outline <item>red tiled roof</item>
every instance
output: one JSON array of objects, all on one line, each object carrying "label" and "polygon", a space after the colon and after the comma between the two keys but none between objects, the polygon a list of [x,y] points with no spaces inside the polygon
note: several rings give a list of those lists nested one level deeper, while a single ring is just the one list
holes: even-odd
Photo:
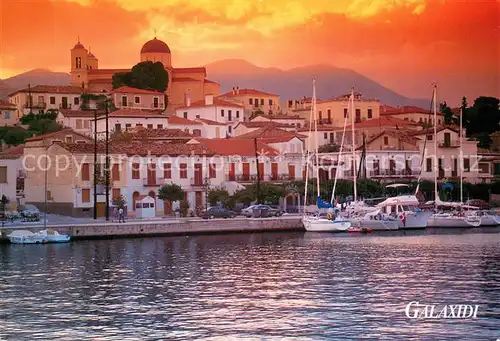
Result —
[{"label": "red tiled roof", "polygon": [[42,140],[50,138],[59,136],[60,135],[65,135],[70,134],[77,135],[82,138],[88,141],[90,141],[89,137],[82,134],[76,132],[69,128],[68,129],[64,129],[56,132],[46,134],[32,137],[25,140],[25,142],[29,142]]},{"label": "red tiled roof", "polygon": [[17,159],[23,155],[24,153],[24,145],[20,145],[18,146],[12,147],[0,153],[0,159]]},{"label": "red tiled roof", "polygon": [[273,126],[277,128],[290,128],[294,127],[294,126],[290,124],[280,123],[269,121],[246,121],[244,122],[239,122],[236,126],[242,125],[248,128],[260,128],[268,126]]},{"label": "red tiled roof", "polygon": [[272,120],[284,120],[288,119],[292,120],[303,119],[298,115],[292,116],[284,114],[278,115],[264,115],[266,114],[258,116],[263,117]]},{"label": "red tiled roof", "polygon": [[[216,155],[227,156],[235,155],[244,156],[251,156],[255,157],[255,144],[254,140],[250,139],[237,139],[233,138],[229,139],[217,139],[195,138],[201,145],[206,146],[209,150],[213,151]],[[262,142],[257,141],[257,150],[261,155],[265,155],[270,156],[277,155],[280,153],[275,149]]]},{"label": "red tiled roof", "polygon": [[[331,125],[321,124],[322,125],[318,125],[317,130],[318,131],[324,132],[327,131],[337,131],[345,129],[342,127],[335,126]],[[308,132],[310,131],[310,127],[307,125],[297,130],[300,132]],[[312,132],[313,131],[315,130],[313,126]]]},{"label": "red tiled roof", "polygon": [[[418,136],[425,135],[434,134],[434,129],[432,126],[431,128],[415,131],[412,133],[414,136]],[[459,133],[459,129],[455,126],[445,126],[441,125],[436,127],[436,132],[438,132],[448,129],[456,133]]]},{"label": "red tiled roof", "polygon": [[172,82],[199,82],[199,80],[193,78],[187,77],[177,77],[172,79]]},{"label": "red tiled roof", "polygon": [[243,106],[239,104],[233,102],[218,98],[213,98],[213,104],[209,105],[206,105],[204,100],[197,101],[190,104],[190,106],[185,106],[177,108],[179,109],[200,108],[205,107],[220,106],[224,106],[236,108],[243,108]]},{"label": "red tiled roof", "polygon": [[112,75],[116,73],[126,73],[131,71],[131,69],[92,69],[87,71],[89,75],[96,74],[110,74]]},{"label": "red tiled roof", "polygon": [[42,85],[37,85],[33,87],[21,89],[9,94],[9,97],[21,92],[27,93],[27,92],[31,91],[31,93],[47,93],[70,94],[78,94],[82,93],[82,89],[81,87],[67,86],[62,86]]},{"label": "red tiled roof", "polygon": [[[390,116],[385,117],[381,117],[376,119],[367,120],[359,123],[355,123],[355,129],[375,127],[386,126],[392,127],[413,126],[421,126],[421,124],[414,122],[398,119]],[[346,128],[350,129],[351,125]]]},{"label": "red tiled roof", "polygon": [[[140,118],[167,118],[167,116],[160,114],[163,112],[160,110],[150,110],[128,109],[119,109],[108,114],[109,117],[117,117]],[[106,116],[101,114],[100,112],[100,116],[96,120],[105,119]]]},{"label": "red tiled roof", "polygon": [[221,125],[225,126],[229,124],[230,123],[218,122],[206,119],[205,119],[200,118],[195,120],[204,123],[208,125]]},{"label": "red tiled roof", "polygon": [[206,79],[204,81],[205,83],[218,84],[220,83],[213,81]]},{"label": "red tiled roof", "polygon": [[266,96],[270,96],[277,97],[280,95],[273,94],[254,89],[239,89],[237,94],[233,93],[233,91],[232,90],[225,93],[219,96],[220,97],[229,97],[240,96],[251,95]]},{"label": "red tiled roof", "polygon": [[168,124],[187,125],[202,125],[202,123],[187,119],[184,118],[179,116],[173,115],[169,115],[168,118]]},{"label": "red tiled roof", "polygon": [[0,99],[0,109],[16,109],[16,105],[7,101],[3,100]]},{"label": "red tiled roof", "polygon": [[192,67],[190,68],[173,68],[174,74],[177,72],[182,73],[204,73],[206,76],[206,68],[204,67]]},{"label": "red tiled roof", "polygon": [[111,85],[112,83],[112,79],[110,78],[106,78],[108,79],[97,79],[91,80],[90,79],[89,84],[107,84]]},{"label": "red tiled roof", "polygon": [[383,114],[402,114],[415,113],[428,114],[432,114],[432,110],[427,110],[419,107],[413,106],[409,106],[397,107],[397,108],[385,105],[380,106],[380,113]]},{"label": "red tiled roof", "polygon": [[[391,136],[399,140],[400,141],[405,142],[411,144],[415,146],[419,140],[418,138],[413,135],[413,131],[401,130],[385,130],[381,132],[370,137],[366,143],[368,145],[382,136]],[[362,145],[356,149],[358,150],[362,149]]]},{"label": "red tiled roof", "polygon": [[287,135],[275,137],[264,137],[259,139],[259,141],[261,141],[267,144],[278,143],[285,143],[295,138],[302,140],[306,138],[306,136],[298,134],[290,134],[292,135]]},{"label": "red tiled roof", "polygon": [[94,111],[92,110],[79,110],[63,109],[59,109],[59,112],[65,117],[88,117],[93,118],[94,116]]},{"label": "red tiled roof", "polygon": [[112,93],[116,93],[133,94],[144,94],[159,95],[163,95],[163,92],[152,90],[140,89],[127,86],[123,86],[121,87],[113,90]]},{"label": "red tiled roof", "polygon": [[159,139],[169,139],[173,138],[178,139],[190,139],[195,136],[188,133],[181,129],[150,129],[143,127],[135,127],[134,129],[127,131],[134,136],[132,137],[135,138]]}]

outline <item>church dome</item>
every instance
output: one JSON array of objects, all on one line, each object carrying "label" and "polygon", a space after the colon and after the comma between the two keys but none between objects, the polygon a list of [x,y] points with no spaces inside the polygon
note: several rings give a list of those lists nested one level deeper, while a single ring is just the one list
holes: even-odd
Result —
[{"label": "church dome", "polygon": [[141,54],[146,53],[171,53],[170,49],[166,43],[160,40],[158,40],[155,36],[155,38],[149,41],[144,44],[141,50]]},{"label": "church dome", "polygon": [[75,49],[85,49],[83,45],[79,42],[73,47],[73,51]]}]

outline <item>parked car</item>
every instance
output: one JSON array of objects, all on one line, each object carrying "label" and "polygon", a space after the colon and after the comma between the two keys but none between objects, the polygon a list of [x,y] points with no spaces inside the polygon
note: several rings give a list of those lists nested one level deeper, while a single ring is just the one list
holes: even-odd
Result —
[{"label": "parked car", "polygon": [[253,215],[254,209],[267,209],[268,213],[268,216],[275,216],[277,217],[283,215],[283,214],[282,210],[278,208],[274,208],[268,205],[251,205],[241,211],[241,214],[247,217],[252,217]]},{"label": "parked car", "polygon": [[225,218],[232,218],[236,217],[237,214],[235,212],[222,207],[211,207],[203,213],[202,218],[204,219]]},{"label": "parked car", "polygon": [[29,204],[25,205],[21,205],[18,207],[18,211],[21,215],[22,219],[26,221],[39,221],[40,219],[40,212],[36,206]]}]

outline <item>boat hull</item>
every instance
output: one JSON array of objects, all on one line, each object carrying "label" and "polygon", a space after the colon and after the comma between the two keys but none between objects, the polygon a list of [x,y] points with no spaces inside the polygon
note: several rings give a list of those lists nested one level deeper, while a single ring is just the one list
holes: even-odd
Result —
[{"label": "boat hull", "polygon": [[484,215],[482,216],[481,217],[481,222],[480,226],[495,226],[500,225],[500,217],[498,216],[488,215]]},{"label": "boat hull", "polygon": [[446,227],[455,228],[465,228],[476,227],[480,225],[480,220],[468,220],[463,217],[442,217],[433,215],[429,219],[427,227],[431,227],[448,228]]},{"label": "boat hull", "polygon": [[422,211],[421,212],[417,212],[409,214],[408,213],[404,216],[406,217],[404,221],[400,219],[399,228],[402,229],[423,229],[427,227],[429,219],[433,214],[432,212]]},{"label": "boat hull", "polygon": [[386,220],[364,219],[350,219],[352,225],[361,229],[368,229],[374,231],[398,230],[400,221],[398,220]]},{"label": "boat hull", "polygon": [[13,244],[44,244],[48,243],[47,239],[43,237],[39,236],[9,236],[9,241]]},{"label": "boat hull", "polygon": [[302,221],[305,229],[309,232],[344,232],[348,230],[351,225],[350,221],[344,220],[331,220],[320,218],[314,218],[304,217]]}]

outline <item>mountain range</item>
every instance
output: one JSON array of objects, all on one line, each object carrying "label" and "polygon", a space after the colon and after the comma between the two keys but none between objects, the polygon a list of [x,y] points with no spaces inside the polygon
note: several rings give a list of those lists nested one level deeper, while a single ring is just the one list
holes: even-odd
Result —
[{"label": "mountain range", "polygon": [[[221,91],[226,92],[236,86],[240,88],[253,88],[268,92],[279,94],[282,100],[295,99],[312,96],[312,78],[316,79],[317,98],[325,99],[349,93],[352,86],[366,98],[377,98],[384,104],[394,106],[413,105],[423,107],[427,107],[430,101],[426,99],[414,99],[406,97],[353,70],[327,65],[313,65],[284,70],[277,68],[270,68],[260,67],[240,59],[230,59],[219,61],[206,65],[208,79],[221,83]],[[8,94],[16,90],[39,84],[50,85],[70,85],[71,76],[67,73],[55,72],[45,69],[35,69],[0,81],[0,98],[6,98]]]}]

